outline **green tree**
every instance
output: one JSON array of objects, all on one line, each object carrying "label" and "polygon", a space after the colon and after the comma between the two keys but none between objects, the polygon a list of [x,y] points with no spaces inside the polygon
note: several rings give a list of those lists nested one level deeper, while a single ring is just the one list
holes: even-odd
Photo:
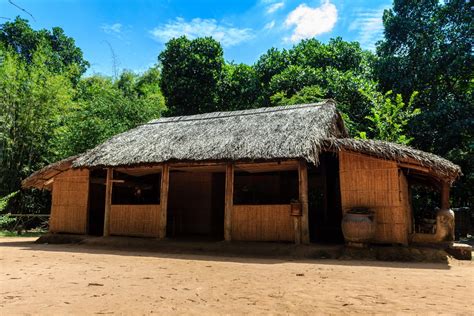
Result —
[{"label": "green tree", "polygon": [[31,61],[27,63],[15,53],[8,50],[3,50],[3,60],[0,66],[0,148],[1,152],[0,167],[0,196],[18,190],[21,179],[25,177],[45,164],[55,159],[49,145],[54,136],[55,129],[59,127],[62,114],[69,111],[72,106],[73,91],[68,74],[58,74],[51,71],[47,65],[48,55],[48,47],[39,46],[37,50],[31,57]]},{"label": "green tree", "polygon": [[278,93],[283,93],[287,98],[292,96],[305,87],[317,84],[321,76],[321,72],[311,67],[305,67],[297,65],[291,65],[281,72],[281,73],[274,75],[270,81],[268,89],[271,95]]},{"label": "green tree", "polygon": [[54,27],[51,31],[44,29],[36,31],[31,28],[27,20],[18,17],[12,22],[6,22],[0,25],[0,45],[15,52],[30,64],[33,60],[34,56],[39,47],[42,46],[43,54],[47,54],[47,58],[44,60],[49,69],[56,73],[67,73],[76,83],[79,78],[89,67],[89,63],[84,59],[81,49],[76,46],[73,38],[66,36],[63,30],[58,27]]},{"label": "green tree", "polygon": [[344,41],[339,37],[331,39],[326,45],[315,39],[311,39],[303,40],[297,44],[288,52],[290,61],[294,65],[311,67],[317,69],[325,69],[329,67],[336,69],[343,72],[347,71],[362,72],[366,70],[368,65],[373,61],[373,57],[371,53],[367,51],[363,51],[358,42],[350,42]]},{"label": "green tree", "polygon": [[279,92],[270,97],[271,104],[278,106],[285,105],[306,104],[318,102],[322,100],[327,93],[326,91],[319,86],[315,85],[310,86],[306,86],[299,91],[295,94],[288,98],[284,92]]},{"label": "green tree", "polygon": [[357,74],[351,71],[340,71],[332,67],[328,67],[324,70],[292,65],[272,78],[269,86],[269,90],[272,94],[270,98],[270,104],[275,105],[294,104],[298,103],[315,102],[322,99],[333,99],[337,101],[339,111],[343,112],[343,117],[351,135],[358,135],[359,131],[363,130],[366,123],[365,117],[369,114],[369,110],[371,106],[371,102],[361,93],[361,89],[377,91],[377,83],[367,78],[366,74]]},{"label": "green tree", "polygon": [[[274,48],[270,49],[266,54],[262,55],[254,66],[261,82],[262,90],[263,105],[280,104],[284,102],[295,102],[299,100],[303,101],[307,98],[299,98],[303,95],[309,96],[308,100],[316,100],[321,97],[326,98],[332,98],[338,101],[340,110],[347,114],[348,126],[356,133],[358,123],[362,124],[369,108],[367,100],[360,94],[359,89],[366,85],[375,85],[372,67],[375,61],[375,57],[372,53],[362,50],[358,42],[345,42],[340,38],[330,39],[328,44],[322,43],[315,39],[304,40],[287,50],[280,51]],[[315,91],[307,91],[301,92],[302,89],[311,86],[319,86],[324,95],[318,95],[311,96]],[[294,96],[293,100],[289,100]]]},{"label": "green tree", "polygon": [[260,85],[255,69],[253,67],[243,64],[233,64],[231,63],[224,66],[219,84],[219,109],[224,110],[237,110],[254,108],[258,107],[261,98]]},{"label": "green tree", "polygon": [[218,108],[218,84],[224,64],[223,51],[220,43],[211,38],[199,38],[190,40],[183,36],[179,38],[173,39],[166,43],[166,48],[159,54],[159,61],[161,65],[162,74],[160,85],[162,91],[165,98],[170,115],[186,115],[216,111]]},{"label": "green tree", "polygon": [[288,53],[285,49],[281,51],[275,48],[271,48],[264,54],[257,61],[254,66],[260,81],[264,85],[268,85],[272,77],[280,73],[290,65],[290,59]]},{"label": "green tree", "polygon": [[165,109],[163,97],[157,88],[160,75],[156,76],[156,70],[153,69],[141,76],[127,71],[122,74],[116,82],[109,78],[100,76],[95,76],[83,79],[78,83],[75,109],[63,116],[63,126],[57,131],[54,145],[58,154],[63,157],[81,153],[95,146],[116,134],[120,133],[159,117]]},{"label": "green tree", "polygon": [[410,133],[414,138],[413,144],[419,148],[439,154],[450,159],[461,166],[464,175],[454,188],[454,199],[460,204],[474,204],[474,138],[473,134],[474,126],[473,74],[472,33],[473,28],[471,2],[462,0],[442,1],[433,0],[411,1],[395,0],[391,9],[385,11],[383,16],[385,39],[378,44],[377,49],[378,60],[376,64],[376,73],[383,91],[392,90],[397,93],[401,93],[404,98],[408,98],[412,90],[421,92],[416,100],[416,106],[422,109],[422,113],[412,121]]},{"label": "green tree", "polygon": [[[372,123],[367,128],[371,138],[408,145],[414,138],[407,136],[407,127],[411,120],[413,118],[421,113],[420,108],[413,108],[413,102],[418,92],[413,92],[408,103],[404,102],[401,94],[397,94],[393,100],[391,90],[384,94],[373,90],[361,90],[361,92],[372,104],[369,115],[365,117]],[[361,132],[359,136],[362,138],[367,138],[367,132]]]}]

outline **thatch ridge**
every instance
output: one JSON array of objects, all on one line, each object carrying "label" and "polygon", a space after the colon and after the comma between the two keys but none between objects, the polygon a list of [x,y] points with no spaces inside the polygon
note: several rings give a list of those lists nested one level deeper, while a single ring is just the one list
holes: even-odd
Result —
[{"label": "thatch ridge", "polygon": [[170,161],[246,160],[264,159],[262,160],[301,158],[317,165],[322,141],[329,137],[348,137],[334,101],[327,100],[321,103],[284,106],[227,112],[220,112],[158,119],[113,137],[102,144],[80,156],[73,164],[74,167],[111,167],[158,163]]},{"label": "thatch ridge", "polygon": [[265,107],[245,110],[225,111],[214,112],[182,116],[163,117],[158,119],[156,119],[144,124],[144,125],[155,124],[159,124],[180,122],[195,121],[215,119],[234,117],[240,117],[244,116],[268,113],[273,113],[282,111],[286,111],[284,112],[307,108],[311,108],[325,104],[330,103],[337,105],[331,98],[327,100],[322,102],[316,103],[304,104],[292,105],[288,105],[269,107]]},{"label": "thatch ridge", "polygon": [[369,155],[389,160],[401,162],[406,162],[405,159],[411,159],[417,162],[422,166],[429,168],[433,173],[442,178],[446,178],[453,181],[462,175],[460,167],[448,160],[434,154],[426,152],[404,145],[378,140],[370,140],[346,138],[332,138],[325,140],[324,145],[327,150],[346,150]]}]

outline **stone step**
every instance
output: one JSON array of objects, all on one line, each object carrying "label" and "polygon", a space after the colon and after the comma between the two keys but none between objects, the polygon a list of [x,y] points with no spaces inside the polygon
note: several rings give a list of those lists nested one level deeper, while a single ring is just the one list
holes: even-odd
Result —
[{"label": "stone step", "polygon": [[449,246],[446,250],[446,252],[453,256],[455,258],[459,260],[472,260],[472,246],[468,245],[469,244],[457,243],[453,243],[453,244]]}]

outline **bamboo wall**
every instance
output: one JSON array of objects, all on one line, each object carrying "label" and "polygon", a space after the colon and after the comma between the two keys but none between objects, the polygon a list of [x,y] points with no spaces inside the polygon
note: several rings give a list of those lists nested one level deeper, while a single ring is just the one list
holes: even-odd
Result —
[{"label": "bamboo wall", "polygon": [[375,211],[377,224],[376,231],[375,242],[384,243],[394,243],[407,244],[410,224],[409,220],[408,195],[407,185],[403,182],[404,175],[400,172],[396,162],[374,158],[360,154],[346,152],[342,151],[339,155],[340,165],[340,178],[341,198],[343,213],[355,207],[367,207]]},{"label": "bamboo wall", "polygon": [[89,184],[89,170],[75,170],[71,169],[56,176],[53,183],[50,228],[50,232],[74,233],[83,234],[87,233],[88,200]]},{"label": "bamboo wall", "polygon": [[293,218],[290,215],[291,209],[291,205],[234,205],[232,212],[232,240],[249,241],[294,241],[295,235]]},{"label": "bamboo wall", "polygon": [[111,205],[110,216],[110,234],[113,235],[133,236],[152,237],[158,237],[160,220],[161,206],[159,205]]}]

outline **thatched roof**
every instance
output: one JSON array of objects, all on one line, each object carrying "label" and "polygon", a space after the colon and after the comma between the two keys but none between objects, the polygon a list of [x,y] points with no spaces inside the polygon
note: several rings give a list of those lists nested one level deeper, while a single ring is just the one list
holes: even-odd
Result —
[{"label": "thatched roof", "polygon": [[156,120],[115,136],[104,143],[87,152],[74,161],[73,167],[105,167],[126,166],[161,163],[167,161],[249,160],[261,159],[265,160],[295,158],[301,158],[313,163],[317,163],[322,141],[330,137],[343,137],[347,135],[334,101],[329,100],[321,103],[289,106],[285,106],[228,112],[219,112],[187,116],[163,118]]},{"label": "thatched roof", "polygon": [[331,150],[345,150],[369,155],[381,158],[400,162],[415,161],[420,165],[429,169],[434,174],[439,177],[454,180],[462,174],[459,166],[439,156],[419,150],[413,148],[408,146],[383,141],[373,140],[363,140],[348,138],[332,138],[325,141],[324,144],[325,148]]},{"label": "thatched roof", "polygon": [[56,162],[46,166],[30,175],[30,176],[22,181],[22,187],[26,188],[29,187],[34,187],[40,189],[48,188],[49,190],[49,185],[48,180],[52,179],[57,175],[71,168],[73,160],[74,160],[79,156],[72,156]]},{"label": "thatched roof", "polygon": [[46,167],[36,172],[22,182],[23,187],[31,187],[44,188],[51,178],[61,172],[70,168],[92,168],[138,166],[158,164],[163,162],[228,161],[281,160],[288,159],[302,159],[317,165],[320,152],[327,150],[348,150],[386,159],[402,162],[409,160],[427,168],[437,177],[453,180],[461,175],[460,168],[446,159],[402,145],[379,141],[349,139],[348,135],[334,101],[328,100],[320,103],[227,112],[220,112],[158,119],[113,137],[96,147],[77,157],[71,157]]}]

